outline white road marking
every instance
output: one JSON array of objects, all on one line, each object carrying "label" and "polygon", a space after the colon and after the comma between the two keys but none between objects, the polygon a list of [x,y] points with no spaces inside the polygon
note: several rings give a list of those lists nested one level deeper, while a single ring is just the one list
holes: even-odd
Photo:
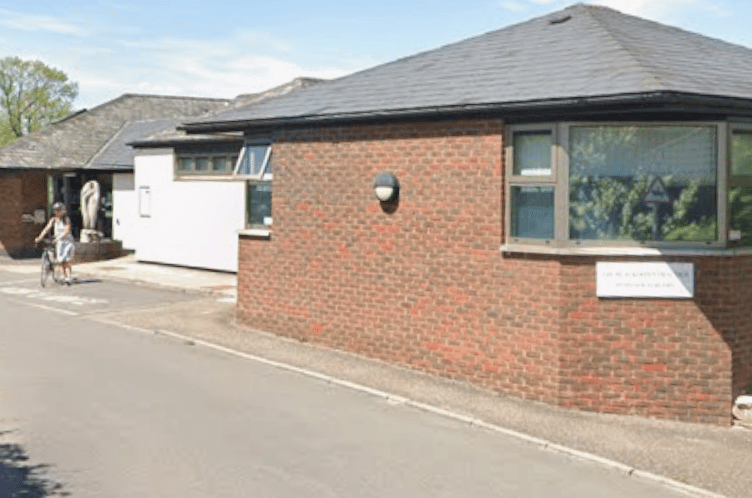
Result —
[{"label": "white road marking", "polygon": [[0,265],[0,271],[11,273],[22,274],[39,274],[40,270],[40,266],[36,265]]},{"label": "white road marking", "polygon": [[14,285],[33,282],[39,282],[39,279],[23,279],[25,280],[20,280],[4,282],[0,282],[0,285],[6,286],[9,285]]},{"label": "white road marking", "polygon": [[63,314],[71,316],[79,316],[79,313],[67,310],[39,304],[26,301],[10,300],[17,304],[29,306],[45,310]]},{"label": "white road marking", "polygon": [[0,292],[9,295],[25,297],[31,299],[35,299],[73,305],[82,307],[86,305],[99,304],[107,304],[107,300],[70,295],[54,294],[49,292],[38,290],[19,287],[0,287]]}]

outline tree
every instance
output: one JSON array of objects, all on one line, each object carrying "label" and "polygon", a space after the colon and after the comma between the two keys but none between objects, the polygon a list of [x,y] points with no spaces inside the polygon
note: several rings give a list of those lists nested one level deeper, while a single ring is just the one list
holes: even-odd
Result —
[{"label": "tree", "polygon": [[67,75],[61,70],[49,67],[40,61],[25,61],[17,57],[7,57],[0,60],[0,146],[38,129],[49,122],[59,119],[71,113],[72,103],[78,95],[78,84],[69,80]]}]

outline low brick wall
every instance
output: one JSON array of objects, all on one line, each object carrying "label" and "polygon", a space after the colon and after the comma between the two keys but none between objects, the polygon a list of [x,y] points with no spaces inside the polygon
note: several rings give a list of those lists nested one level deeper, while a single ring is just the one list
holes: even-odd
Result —
[{"label": "low brick wall", "polygon": [[[751,382],[752,334],[752,293],[746,284],[752,276],[752,258],[682,258],[696,264],[696,297],[692,300],[598,299],[595,295],[595,258],[499,254],[503,234],[503,122],[496,120],[479,121],[330,128],[286,132],[275,135],[274,224],[271,240],[244,236],[240,240],[237,313],[240,320],[256,328],[369,356],[442,376],[467,381],[511,395],[578,409],[722,424],[730,424],[732,398]],[[383,210],[373,195],[372,180],[380,171],[392,171],[403,185],[397,210]]]},{"label": "low brick wall", "polygon": [[86,243],[76,242],[73,263],[80,263],[100,261],[117,258],[123,255],[122,241],[103,240],[99,242]]}]

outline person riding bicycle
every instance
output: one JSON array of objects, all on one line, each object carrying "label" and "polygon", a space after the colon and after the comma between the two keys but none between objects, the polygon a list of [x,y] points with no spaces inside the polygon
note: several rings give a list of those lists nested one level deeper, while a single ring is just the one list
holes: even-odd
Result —
[{"label": "person riding bicycle", "polygon": [[74,239],[71,232],[72,228],[70,219],[66,214],[65,206],[60,201],[53,204],[52,209],[54,214],[40,234],[35,240],[38,243],[53,229],[53,241],[56,245],[56,256],[64,272],[66,284],[70,285],[72,271],[71,262],[74,252]]}]

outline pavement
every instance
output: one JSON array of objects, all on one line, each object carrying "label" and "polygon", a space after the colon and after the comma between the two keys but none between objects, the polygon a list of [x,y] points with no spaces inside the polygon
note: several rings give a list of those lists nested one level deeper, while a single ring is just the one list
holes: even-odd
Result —
[{"label": "pavement", "polygon": [[[77,265],[73,271],[90,278],[117,279],[196,293],[195,299],[178,301],[155,309],[116,311],[97,315],[97,320],[143,331],[180,337],[217,350],[384,397],[395,403],[402,403],[515,436],[533,445],[603,463],[637,479],[665,480],[665,484],[681,489],[694,496],[750,497],[752,488],[752,431],[741,427],[724,427],[614,415],[571,411],[502,395],[467,384],[433,376],[344,352],[280,337],[236,324],[233,292],[225,287],[234,284],[235,275],[140,263],[131,256],[117,260]],[[0,260],[0,271],[32,272],[31,265],[5,264]]]},{"label": "pavement", "polygon": [[[237,275],[233,273],[196,269],[143,262],[138,261],[135,255],[128,255],[120,258],[96,262],[74,264],[73,271],[74,278],[96,278],[115,281],[123,281],[160,287],[186,292],[211,294],[217,296],[219,300],[234,303],[237,297]],[[37,259],[15,260],[8,258],[0,258],[0,270],[21,274],[35,274],[39,272]]]}]

